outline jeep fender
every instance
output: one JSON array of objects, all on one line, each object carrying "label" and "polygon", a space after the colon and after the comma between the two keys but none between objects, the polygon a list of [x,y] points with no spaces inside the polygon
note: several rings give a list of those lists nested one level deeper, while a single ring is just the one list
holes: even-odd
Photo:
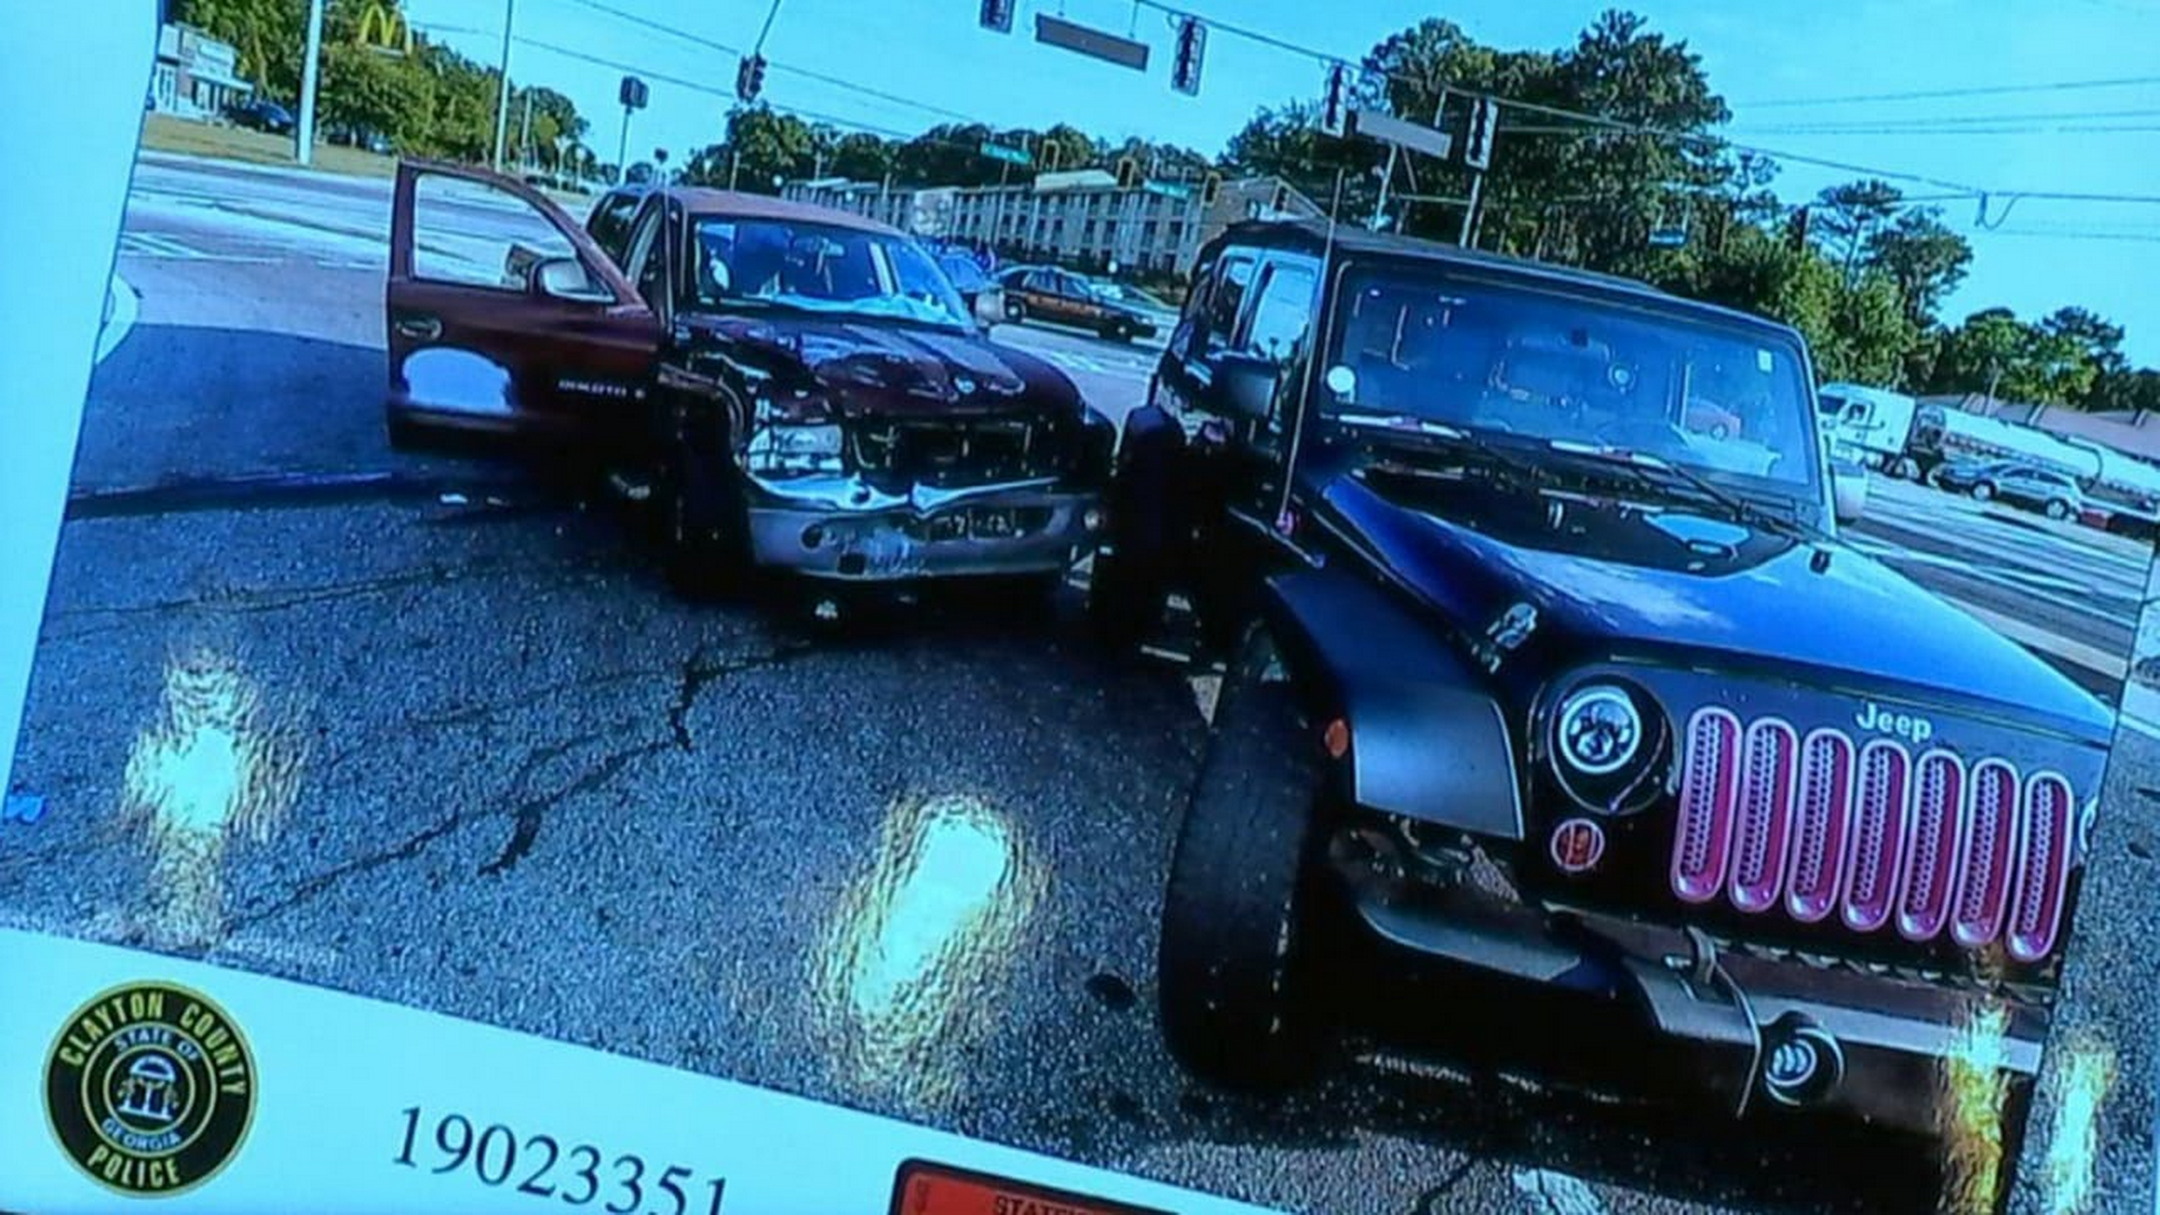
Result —
[{"label": "jeep fender", "polygon": [[1445,640],[1379,589],[1354,574],[1326,568],[1285,574],[1267,580],[1261,599],[1261,617],[1309,710],[1322,720],[1340,717],[1348,726],[1349,748],[1341,760],[1344,792],[1364,807],[1489,837],[1521,841],[1525,830],[1515,752],[1505,717],[1479,673],[1459,658]]}]

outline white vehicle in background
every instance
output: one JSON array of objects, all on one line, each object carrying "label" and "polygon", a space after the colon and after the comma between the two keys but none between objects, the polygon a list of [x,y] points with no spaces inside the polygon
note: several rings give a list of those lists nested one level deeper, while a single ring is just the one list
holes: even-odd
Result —
[{"label": "white vehicle in background", "polygon": [[2151,539],[2160,534],[2160,467],[2105,446],[2070,440],[2094,454],[2098,472],[2084,486],[2088,513],[2103,516],[2096,521],[2108,531]]},{"label": "white vehicle in background", "polygon": [[1838,381],[1821,386],[1817,393],[1819,414],[1833,456],[1902,479],[1919,479],[1924,468],[1908,450],[1919,404],[1913,397],[1892,391]]},{"label": "white vehicle in background", "polygon": [[2072,441],[2036,428],[1978,414],[1926,405],[1916,415],[1908,448],[1909,457],[1917,462],[1924,478],[1932,483],[1936,471],[1946,462],[2015,461],[2023,465],[2064,474],[2083,486],[2100,476],[2102,459],[2095,445]]}]

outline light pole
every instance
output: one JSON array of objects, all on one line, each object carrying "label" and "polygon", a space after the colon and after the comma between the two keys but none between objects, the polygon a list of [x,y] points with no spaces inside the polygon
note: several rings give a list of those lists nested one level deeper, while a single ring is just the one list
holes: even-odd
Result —
[{"label": "light pole", "polygon": [[315,116],[315,103],[319,80],[319,64],[325,0],[310,0],[303,64],[303,75],[298,115],[294,130],[296,162],[302,166],[311,166]]},{"label": "light pole", "polygon": [[505,14],[499,73],[498,102],[493,151],[493,167],[498,173],[502,170],[509,109],[510,85],[509,72],[515,0],[505,0]]}]

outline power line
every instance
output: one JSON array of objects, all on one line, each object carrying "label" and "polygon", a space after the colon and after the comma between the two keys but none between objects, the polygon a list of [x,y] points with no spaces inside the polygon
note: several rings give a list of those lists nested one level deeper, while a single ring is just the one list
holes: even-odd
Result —
[{"label": "power line", "polygon": [[600,12],[648,29],[667,34],[734,56],[739,56],[743,54],[740,48],[723,43],[625,11],[597,0],[569,0],[569,2]]},{"label": "power line", "polygon": [[1919,100],[1964,97],[2063,92],[2160,84],[2160,76],[2137,77],[2009,85],[1979,86],[1931,90],[1800,98],[1785,98],[1736,103],[1735,107],[1760,108],[1848,104],[1852,103]]},{"label": "power line", "polygon": [[1764,129],[1759,133],[1795,137],[1899,137],[1924,138],[1950,136],[1983,136],[1988,137],[2152,133],[2160,130],[2157,125],[2069,125],[2059,126],[1920,128],[1841,128],[1834,130],[1795,128]]},{"label": "power line", "polygon": [[2011,114],[1918,116],[1906,118],[1881,118],[1838,120],[1788,120],[1779,128],[1832,131],[1849,128],[1882,128],[1984,125],[1992,123],[2032,123],[2056,121],[2096,121],[2160,116],[2160,108],[2141,108],[2127,110],[2069,111]]}]

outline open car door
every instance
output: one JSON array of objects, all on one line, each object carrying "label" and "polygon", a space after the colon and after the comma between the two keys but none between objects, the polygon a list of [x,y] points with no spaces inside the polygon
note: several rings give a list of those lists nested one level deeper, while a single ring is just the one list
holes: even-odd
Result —
[{"label": "open car door", "polygon": [[461,166],[406,160],[397,169],[385,300],[388,353],[388,413],[394,431],[437,428],[614,446],[640,433],[647,390],[664,330],[655,311],[582,228],[545,195],[504,175]]}]

